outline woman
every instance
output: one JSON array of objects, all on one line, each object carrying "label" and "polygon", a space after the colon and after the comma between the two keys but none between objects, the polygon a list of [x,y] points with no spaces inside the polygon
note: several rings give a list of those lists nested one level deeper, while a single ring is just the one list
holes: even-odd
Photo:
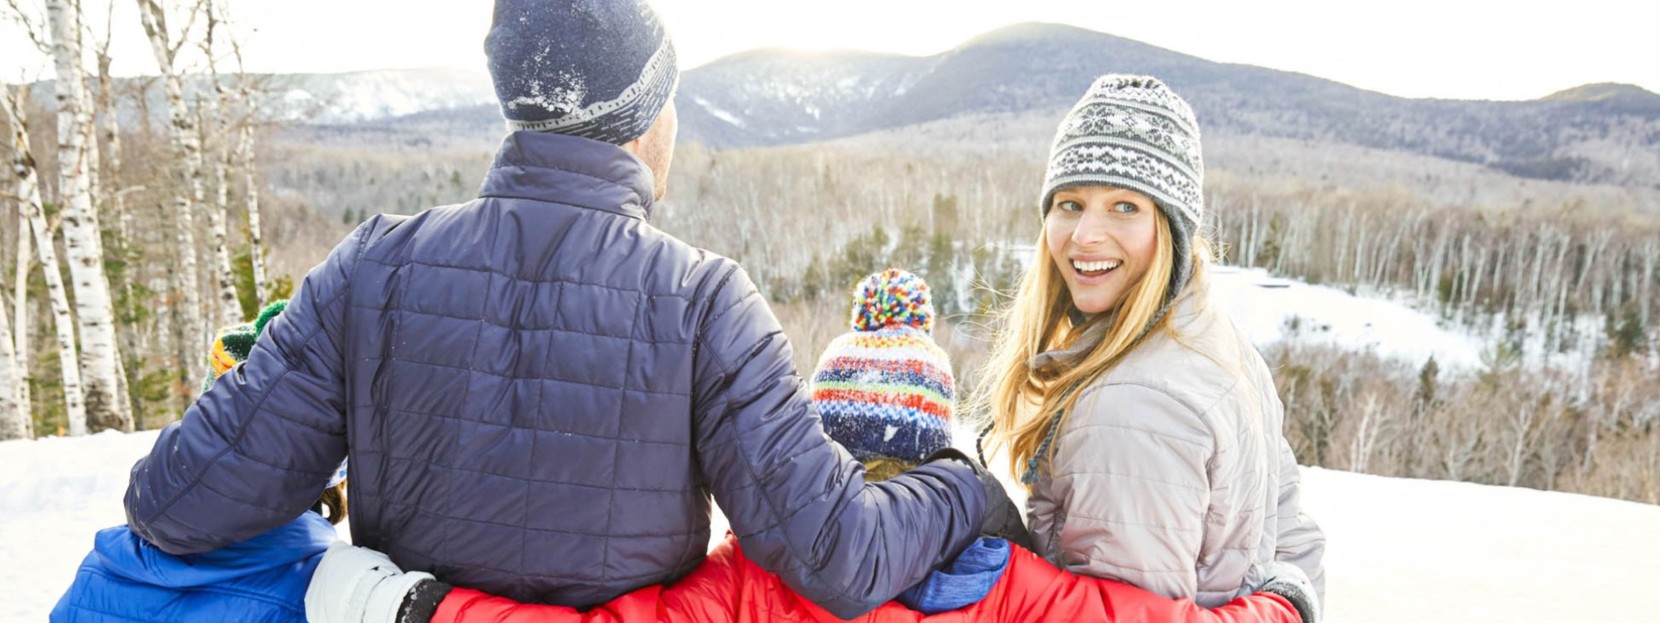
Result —
[{"label": "woman", "polygon": [[1230,320],[1210,305],[1206,270],[1213,257],[1199,230],[1203,222],[1203,167],[1197,123],[1189,105],[1156,78],[1110,74],[1099,78],[1060,124],[1052,147],[1040,205],[1043,219],[1034,262],[1024,277],[985,371],[991,441],[1008,452],[1014,472],[1029,489],[1028,521],[1038,552],[1063,570],[1128,582],[1157,594],[1214,607],[1262,587],[1269,564],[1283,560],[1301,567],[1323,594],[1323,532],[1300,511],[1295,459],[1281,433],[1283,414],[1266,362]]}]

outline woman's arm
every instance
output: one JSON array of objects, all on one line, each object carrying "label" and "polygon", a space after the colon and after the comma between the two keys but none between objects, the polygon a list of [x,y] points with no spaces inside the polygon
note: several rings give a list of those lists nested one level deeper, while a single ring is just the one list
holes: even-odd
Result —
[{"label": "woman's arm", "polygon": [[1064,569],[1089,576],[1120,580],[1169,598],[1194,598],[1197,593],[1197,566],[1204,533],[1204,519],[1210,504],[1209,462],[1214,452],[1213,434],[1196,411],[1161,391],[1140,385],[1117,384],[1085,392],[1059,437],[1051,472],[1058,500],[1059,542],[1049,557]]},{"label": "woman's arm", "polygon": [[1307,575],[1322,602],[1325,597],[1323,558],[1326,540],[1322,529],[1309,517],[1302,513],[1300,505],[1300,473],[1293,453],[1282,435],[1280,439],[1279,460],[1281,471],[1281,488],[1277,504],[1278,533],[1275,559],[1299,566]]}]

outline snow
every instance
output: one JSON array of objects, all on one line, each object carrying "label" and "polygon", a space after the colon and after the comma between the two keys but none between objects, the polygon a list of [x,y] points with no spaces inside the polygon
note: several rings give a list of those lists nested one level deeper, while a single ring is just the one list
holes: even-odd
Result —
[{"label": "snow", "polygon": [[[1356,295],[1337,288],[1310,285],[1294,279],[1274,277],[1264,270],[1221,265],[1209,268],[1213,304],[1225,311],[1260,348],[1282,342],[1323,344],[1395,358],[1419,367],[1433,354],[1442,370],[1473,370],[1481,367],[1481,356],[1487,341],[1477,337],[1482,331],[1447,326],[1433,314],[1421,311],[1400,300]],[[1029,263],[1035,252],[1031,244],[992,244],[991,249]],[[957,277],[966,284],[972,275],[965,273]]]},{"label": "snow", "polygon": [[[1660,529],[1660,506],[1567,494],[1450,482],[1395,479],[1304,467],[1304,505],[1327,533],[1327,620],[1336,623],[1400,623],[1404,621],[1495,622],[1514,623],[1576,621],[1622,622],[1653,621],[1660,608]],[[42,621],[67,587],[96,530],[123,522],[121,500],[131,464],[152,448],[156,431],[127,434],[108,432],[86,437],[0,442],[0,621]],[[727,523],[717,516],[711,537],[719,540]]]},{"label": "snow", "polygon": [[743,121],[731,113],[714,105],[703,98],[694,96],[693,99],[695,103],[702,107],[712,115],[721,120],[740,128],[747,126]]},{"label": "snow", "polygon": [[1483,342],[1467,331],[1445,328],[1433,315],[1418,311],[1399,301],[1356,296],[1340,289],[1310,285],[1291,279],[1273,278],[1265,270],[1218,266],[1211,270],[1213,299],[1260,346],[1283,341],[1335,345],[1354,350],[1367,350],[1387,358],[1403,359],[1419,366],[1433,354],[1442,369],[1473,369],[1480,366]]}]

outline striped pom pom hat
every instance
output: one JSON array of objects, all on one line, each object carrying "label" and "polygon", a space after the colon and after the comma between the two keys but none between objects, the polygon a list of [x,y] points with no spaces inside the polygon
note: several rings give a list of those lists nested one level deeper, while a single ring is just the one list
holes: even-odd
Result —
[{"label": "striped pom pom hat", "polygon": [[833,340],[821,357],[812,379],[812,397],[828,435],[861,460],[889,458],[916,464],[950,444],[955,391],[950,359],[931,337],[935,314],[926,282],[911,273],[894,268],[866,277],[853,292],[852,331]]}]

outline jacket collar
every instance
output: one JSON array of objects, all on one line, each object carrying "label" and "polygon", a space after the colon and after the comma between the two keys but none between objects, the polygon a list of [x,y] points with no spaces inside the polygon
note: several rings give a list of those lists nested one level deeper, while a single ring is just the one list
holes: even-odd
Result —
[{"label": "jacket collar", "polygon": [[503,142],[480,190],[480,198],[511,198],[557,203],[614,213],[644,220],[649,218],[654,196],[654,175],[638,157],[616,145],[579,137],[542,132],[521,131],[510,134]]},{"label": "jacket collar", "polygon": [[[1028,360],[1028,368],[1034,370],[1059,362],[1071,362],[1080,360],[1101,343],[1113,323],[1112,318],[1108,317],[1095,322],[1102,314],[1087,315],[1073,308],[1068,313],[1073,327],[1084,326],[1084,332],[1064,346],[1037,354]],[[1166,305],[1154,318],[1155,325],[1162,314],[1170,314],[1169,325],[1181,333],[1188,332],[1200,312],[1200,297],[1204,295],[1205,289],[1197,287],[1187,287],[1177,298]]]}]

